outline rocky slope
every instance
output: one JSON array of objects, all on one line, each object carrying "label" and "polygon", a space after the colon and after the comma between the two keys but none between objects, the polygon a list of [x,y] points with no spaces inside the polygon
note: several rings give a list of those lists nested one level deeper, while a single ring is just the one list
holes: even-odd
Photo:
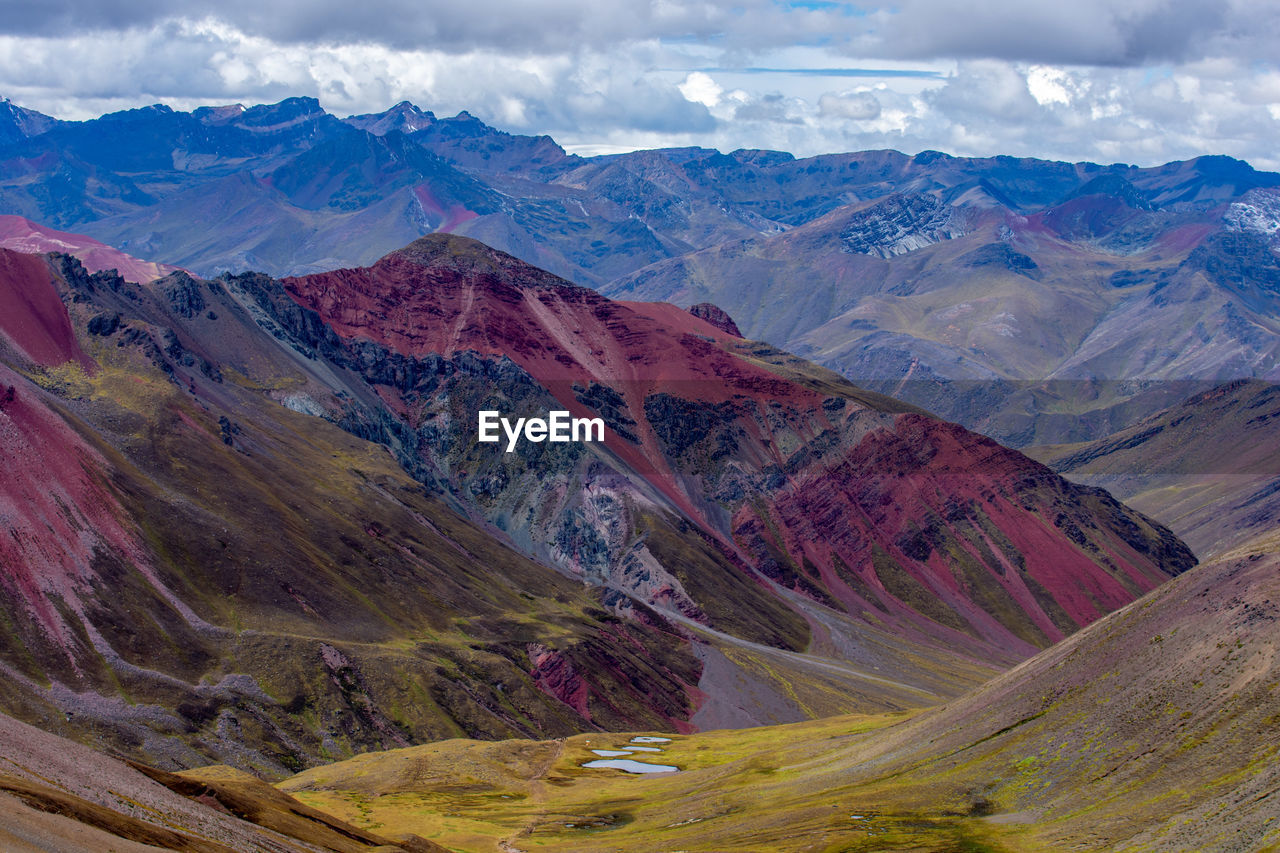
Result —
[{"label": "rocky slope", "polygon": [[[218,760],[274,772],[364,750],[454,736],[511,737],[639,727],[673,729],[800,719],[840,711],[915,708],[955,694],[1185,570],[1194,558],[1171,534],[1096,490],[1073,486],[1032,460],[669,305],[613,302],[463,237],[422,239],[369,267],[281,280],[251,273],[205,282],[180,271],[143,285],[84,269],[73,257],[0,254],[6,265],[0,434],[8,477],[0,487],[12,534],[3,554],[4,710],[168,767]],[[515,418],[564,409],[608,424],[600,444],[521,443],[513,450],[476,441],[476,412],[488,407]]]}]

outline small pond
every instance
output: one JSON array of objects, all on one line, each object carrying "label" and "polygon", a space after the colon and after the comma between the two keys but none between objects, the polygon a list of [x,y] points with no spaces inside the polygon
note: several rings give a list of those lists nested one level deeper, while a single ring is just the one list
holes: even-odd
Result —
[{"label": "small pond", "polygon": [[658,773],[675,772],[679,770],[678,766],[647,763],[629,759],[609,758],[586,762],[582,766],[586,768],[604,768],[621,770],[632,773]]},{"label": "small pond", "polygon": [[664,752],[661,747],[641,744],[671,743],[671,738],[652,736],[636,736],[631,739],[630,745],[615,749],[590,749],[592,753],[603,758],[589,761],[580,766],[587,768],[614,769],[632,773],[665,773],[680,771],[678,766],[639,761],[624,756],[635,754],[642,754],[647,758],[649,754]]}]

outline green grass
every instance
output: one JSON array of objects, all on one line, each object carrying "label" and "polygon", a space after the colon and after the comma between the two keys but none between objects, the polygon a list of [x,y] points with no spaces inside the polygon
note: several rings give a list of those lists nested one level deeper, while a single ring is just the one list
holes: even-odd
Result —
[{"label": "green grass", "polygon": [[869,778],[858,772],[859,746],[912,715],[894,714],[835,718],[789,725],[672,737],[662,753],[636,756],[679,766],[679,773],[645,777],[579,766],[596,757],[590,749],[625,747],[631,735],[590,734],[547,743],[451,741],[355,759],[305,773],[281,785],[307,804],[391,836],[413,833],[460,851],[497,851],[504,843],[526,851],[772,850],[873,851],[883,850],[996,851],[1026,849],[1020,828],[997,828],[959,798],[939,797],[933,804],[913,801],[912,788],[901,777]]}]

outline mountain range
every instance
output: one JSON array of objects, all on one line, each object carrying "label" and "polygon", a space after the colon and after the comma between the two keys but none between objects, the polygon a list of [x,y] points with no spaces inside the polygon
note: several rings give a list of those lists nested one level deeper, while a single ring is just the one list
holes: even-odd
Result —
[{"label": "mountain range", "polygon": [[[273,772],[352,752],[461,734],[495,737],[634,727],[685,728],[802,719],[822,713],[918,707],[959,692],[1141,595],[1196,561],[1172,534],[1095,489],[1073,486],[1035,461],[667,304],[614,302],[464,237],[434,235],[387,256],[371,267],[278,280],[257,273],[202,280],[180,270],[142,284],[87,269],[72,255],[1,252],[5,302],[5,492],[12,534],[5,548],[5,711],[112,743],[119,751],[167,766],[188,766],[200,756]],[[528,415],[559,409],[607,423],[603,445],[523,443],[512,452],[476,441],[478,409]]]},{"label": "mountain range", "polygon": [[159,105],[82,122],[59,121],[7,103],[0,113],[0,212],[95,237],[112,246],[209,276],[224,271],[295,275],[365,265],[429,232],[444,231],[470,236],[557,274],[615,297],[720,305],[749,336],[810,358],[870,389],[892,394],[1016,447],[1099,438],[1223,380],[1278,376],[1275,243],[1280,221],[1280,177],[1221,156],[1148,167],[874,151],[796,159],[780,151],[671,149],[586,158],[568,154],[547,137],[517,136],[493,129],[467,113],[444,119],[404,102],[382,113],[337,119],[312,99],[292,98],[273,105],[204,107],[186,114]]},{"label": "mountain range", "polygon": [[[21,850],[847,850],[1268,849],[1277,843],[1277,510],[1274,276],[1280,178],[1219,157],[1149,168],[870,152],[798,160],[775,152],[686,149],[574,158],[548,138],[506,135],[465,114],[442,120],[409,104],[340,121],[306,98],[268,106],[138,110],[72,123],[0,103],[0,685],[0,843]],[[604,424],[602,441],[480,440],[480,411],[528,421],[559,413]],[[648,779],[584,764],[620,754],[677,767]]]},{"label": "mountain range", "polygon": [[[555,740],[445,741],[367,754],[303,771],[272,786],[231,767],[206,767],[174,773],[111,757],[1,715],[0,838],[10,849],[231,850],[619,850],[895,850],[1270,850],[1279,842],[1273,731],[1277,709],[1278,546],[1274,531],[1197,567],[966,695],[926,711],[833,717],[796,724],[700,733],[585,733]],[[601,754],[624,753],[638,744],[661,753],[629,753],[678,768],[647,779],[584,766]]]}]

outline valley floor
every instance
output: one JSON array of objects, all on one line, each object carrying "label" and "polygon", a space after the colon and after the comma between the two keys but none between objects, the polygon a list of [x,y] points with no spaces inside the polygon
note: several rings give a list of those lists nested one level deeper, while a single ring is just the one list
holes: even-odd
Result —
[{"label": "valley floor", "polygon": [[[904,721],[904,714],[869,717],[842,717],[787,726],[676,736],[660,756],[636,756],[681,767],[680,772],[642,775],[581,766],[597,758],[592,749],[617,750],[630,744],[631,735],[594,734],[547,742],[513,741],[494,743],[452,741],[356,759],[296,776],[281,786],[306,804],[392,838],[410,832],[459,851],[605,851],[706,850],[740,851],[1001,850],[1041,849],[1018,823],[985,819],[983,804],[942,797],[931,803],[916,803],[901,795],[902,782],[892,777],[862,783],[850,772],[866,758],[861,747],[873,742],[878,730]],[[831,779],[849,771],[849,784],[813,786],[813,773]]]}]

